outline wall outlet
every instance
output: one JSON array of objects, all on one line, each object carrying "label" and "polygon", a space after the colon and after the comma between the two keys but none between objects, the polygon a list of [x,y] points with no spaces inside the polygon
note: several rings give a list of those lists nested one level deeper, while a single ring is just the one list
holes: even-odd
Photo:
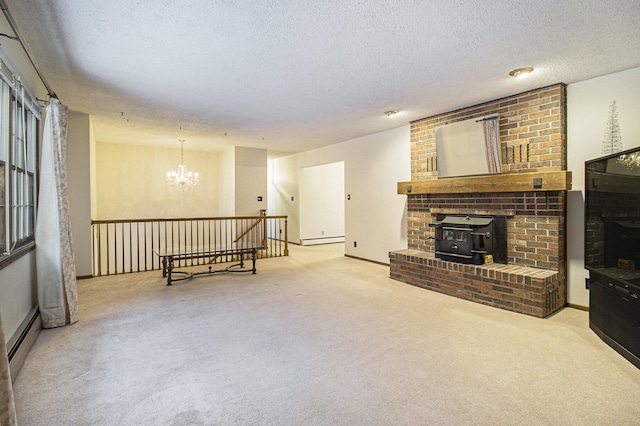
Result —
[{"label": "wall outlet", "polygon": [[355,249],[356,246],[357,248],[357,243],[355,240],[353,244]]},{"label": "wall outlet", "polygon": [[588,291],[590,288],[590,283],[591,285],[590,278],[585,278],[585,287]]}]

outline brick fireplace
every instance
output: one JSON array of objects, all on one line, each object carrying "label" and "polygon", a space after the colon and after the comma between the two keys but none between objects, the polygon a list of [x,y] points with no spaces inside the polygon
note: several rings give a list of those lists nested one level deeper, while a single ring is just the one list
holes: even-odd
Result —
[{"label": "brick fireplace", "polygon": [[[411,122],[411,182],[398,183],[398,193],[407,195],[408,225],[408,249],[390,252],[391,277],[403,282],[480,303],[538,317],[545,317],[562,308],[566,302],[566,268],[565,245],[566,189],[570,189],[570,173],[566,172],[566,140],[565,85],[558,84],[456,111]],[[482,177],[438,179],[436,166],[435,127],[448,123],[499,113],[502,174]],[[446,261],[435,257],[433,224],[441,215],[492,215],[506,217],[507,239],[506,262],[477,265]]]}]

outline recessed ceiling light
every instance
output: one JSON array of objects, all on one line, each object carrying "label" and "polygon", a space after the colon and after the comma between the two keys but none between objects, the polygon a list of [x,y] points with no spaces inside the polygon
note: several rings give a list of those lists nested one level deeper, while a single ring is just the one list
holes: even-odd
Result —
[{"label": "recessed ceiling light", "polygon": [[523,68],[518,68],[513,70],[509,72],[509,75],[512,76],[516,78],[521,78],[533,72],[534,68],[532,67],[521,67]]},{"label": "recessed ceiling light", "polygon": [[389,111],[385,111],[384,114],[388,117],[392,116],[393,115],[398,114],[398,111],[396,110],[387,110]]}]

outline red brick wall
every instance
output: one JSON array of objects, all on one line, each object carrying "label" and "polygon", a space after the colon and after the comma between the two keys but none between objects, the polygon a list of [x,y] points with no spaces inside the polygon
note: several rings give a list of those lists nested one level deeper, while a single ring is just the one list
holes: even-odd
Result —
[{"label": "red brick wall", "polygon": [[566,170],[566,87],[561,83],[463,109],[411,122],[411,180],[423,180],[437,178],[435,128],[446,124],[496,113],[500,115],[499,121],[502,157],[502,172],[526,172],[538,170]]},{"label": "red brick wall", "polygon": [[508,264],[561,271],[565,264],[565,217],[566,193],[561,191],[544,192],[494,193],[464,194],[425,194],[408,195],[408,248],[418,250],[433,252],[435,231],[428,224],[434,221],[437,213],[454,214],[486,214],[507,216]]},{"label": "red brick wall", "polygon": [[495,307],[543,318],[563,307],[566,302],[566,288],[558,272],[546,270],[498,264],[486,265],[472,265],[442,261],[425,252],[407,249],[390,253],[390,274],[391,278],[413,285],[468,300]]},{"label": "red brick wall", "polygon": [[[456,287],[455,281],[444,283],[445,277],[450,271],[449,262],[428,263],[429,273],[416,280],[415,265],[408,267],[413,262],[400,255],[391,254],[392,277],[410,283],[487,304],[539,316],[545,316],[564,306],[566,299],[566,266],[565,243],[566,192],[562,191],[542,192],[481,193],[467,194],[408,194],[408,250],[433,256],[435,231],[429,226],[438,213],[453,214],[478,214],[507,216],[508,264],[529,269],[520,278],[532,277],[537,269],[556,272],[552,281],[537,287],[540,293],[527,293],[535,303],[512,302],[513,297],[490,289],[501,285],[492,274],[491,280],[480,276],[472,279],[474,268],[467,272],[462,284]],[[411,122],[411,181],[437,179],[435,128],[450,123],[499,113],[503,174],[542,171],[555,171],[566,170],[566,88],[562,83],[459,110]],[[440,268],[445,270],[444,275],[437,272]]]}]

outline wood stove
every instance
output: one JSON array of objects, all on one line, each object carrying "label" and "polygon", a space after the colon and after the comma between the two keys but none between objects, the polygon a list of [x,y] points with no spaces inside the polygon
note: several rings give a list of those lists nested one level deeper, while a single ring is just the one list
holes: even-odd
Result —
[{"label": "wood stove", "polygon": [[435,228],[435,256],[440,259],[448,261],[478,265],[488,263],[488,259],[500,263],[507,263],[506,244],[506,218],[501,216],[451,215],[438,215],[435,222],[429,225]]}]

